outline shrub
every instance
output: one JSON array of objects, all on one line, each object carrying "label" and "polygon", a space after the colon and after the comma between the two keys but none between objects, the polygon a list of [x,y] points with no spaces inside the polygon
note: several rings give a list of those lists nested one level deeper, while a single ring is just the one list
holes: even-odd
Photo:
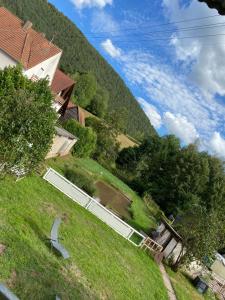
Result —
[{"label": "shrub", "polygon": [[68,131],[73,134],[78,138],[78,140],[74,146],[73,150],[73,154],[78,157],[88,157],[95,151],[97,138],[96,134],[93,130],[93,129],[88,127],[84,127],[77,122],[76,120],[71,119],[63,123],[63,127]]},{"label": "shrub", "polygon": [[94,196],[96,192],[96,187],[95,187],[93,179],[85,173],[79,170],[77,170],[66,168],[65,172],[64,174],[66,178],[83,190],[91,196]]},{"label": "shrub", "polygon": [[8,173],[12,173],[16,174],[30,172],[36,170],[41,162],[43,161],[51,146],[53,137],[55,132],[55,127],[56,114],[52,107],[53,96],[49,88],[47,80],[41,80],[33,82],[23,75],[21,66],[11,67],[0,70],[0,102],[1,106],[0,117],[0,155],[1,175]]}]

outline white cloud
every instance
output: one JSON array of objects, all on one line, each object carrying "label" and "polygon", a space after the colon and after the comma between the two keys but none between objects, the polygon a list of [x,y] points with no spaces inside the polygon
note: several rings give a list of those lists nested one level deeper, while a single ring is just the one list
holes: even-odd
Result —
[{"label": "white cloud", "polygon": [[113,1],[114,0],[71,0],[71,2],[77,7],[75,8],[82,9],[85,7],[93,7],[104,8],[107,4],[112,5]]},{"label": "white cloud", "polygon": [[203,136],[211,136],[217,129],[217,127],[222,127],[224,123],[225,107],[221,104],[216,103],[213,99],[208,99],[206,104],[206,98],[201,94],[199,90],[187,83],[184,78],[176,76],[173,71],[165,65],[160,63],[154,56],[138,52],[132,52],[125,55],[123,54],[120,58],[123,71],[128,81],[142,89],[145,93],[147,98],[151,99],[151,102],[155,103],[160,110],[164,112],[169,111],[174,114],[180,113],[180,114],[188,119]]},{"label": "white cloud", "polygon": [[141,97],[137,97],[138,101],[141,105],[145,113],[150,120],[151,124],[157,129],[161,127],[162,122],[161,117],[157,110],[155,106],[152,105],[142,98]]},{"label": "white cloud", "polygon": [[[200,36],[220,34],[224,32],[222,26],[214,26],[210,28],[210,25],[217,23],[224,23],[224,17],[222,16],[204,19],[200,19],[212,15],[217,15],[217,11],[208,8],[206,4],[200,3],[199,1],[191,0],[188,5],[182,6],[180,0],[164,0],[163,2],[165,11],[165,15],[171,23],[177,20],[196,19],[188,23],[179,23],[175,24],[178,33],[173,34],[171,43],[174,47],[177,59],[180,61],[187,63],[194,62],[191,69],[190,78],[200,86],[205,94],[213,94],[217,93],[221,95],[225,95],[225,36],[220,35],[218,36],[210,36],[206,38],[198,37]],[[202,26],[207,25],[205,28],[183,31],[181,30],[185,27],[191,27]],[[189,36],[194,37],[187,39],[178,39],[185,36]]]},{"label": "white cloud", "polygon": [[110,35],[118,34],[120,27],[120,23],[119,25],[112,16],[103,10],[95,10],[92,15],[91,25],[92,29],[93,32],[98,33],[105,32],[109,32]]},{"label": "white cloud", "polygon": [[[181,28],[191,26],[193,27],[218,22],[224,22],[224,17],[208,18],[199,22],[199,18],[217,14],[217,12],[209,9],[200,2],[191,0],[181,7],[181,1],[177,0],[163,0],[165,11],[170,23],[178,20],[191,19],[195,18],[198,20],[187,23],[178,23],[170,26],[177,27],[178,32],[171,36],[171,42],[175,51],[171,57],[176,61],[166,62],[165,58],[159,59],[156,54],[152,55],[150,51],[146,52],[142,50],[132,50],[126,51],[117,47],[112,37],[106,40],[102,45],[109,55],[117,59],[117,62],[130,86],[142,90],[146,102],[139,101],[155,128],[165,125],[169,132],[176,134],[183,142],[187,144],[194,141],[199,138],[202,148],[221,156],[223,142],[225,135],[225,106],[222,101],[217,101],[216,94],[225,95],[225,37],[220,37],[214,40],[208,39],[195,38],[184,40],[178,37],[192,35],[205,35],[211,33],[210,29],[206,28],[201,31],[190,31],[182,32]],[[222,29],[214,28],[214,33]],[[151,103],[147,108],[148,101]],[[162,119],[160,114],[165,116]],[[217,135],[213,134],[217,131]],[[157,107],[158,111],[154,108]]]},{"label": "white cloud", "polygon": [[209,142],[209,146],[212,152],[217,156],[221,158],[225,159],[225,139],[221,136],[219,132],[214,132],[214,133]]},{"label": "white cloud", "polygon": [[117,47],[116,48],[110,39],[106,39],[105,41],[101,43],[101,45],[106,52],[112,57],[114,58],[118,58],[121,57],[122,53],[121,49]]},{"label": "white cloud", "polygon": [[182,140],[185,144],[189,144],[195,142],[199,137],[199,136],[194,126],[188,121],[186,117],[182,116],[179,114],[175,115],[169,112],[165,112],[167,113],[164,113],[163,120],[168,132],[175,135]]}]

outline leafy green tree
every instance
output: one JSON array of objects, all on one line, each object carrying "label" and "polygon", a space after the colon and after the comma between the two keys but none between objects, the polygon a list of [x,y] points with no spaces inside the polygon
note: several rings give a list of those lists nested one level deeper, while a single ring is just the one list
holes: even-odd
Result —
[{"label": "leafy green tree", "polygon": [[87,107],[87,110],[91,112],[95,115],[99,117],[99,118],[103,118],[105,115],[107,111],[108,105],[109,96],[108,92],[104,89],[100,87],[98,87],[96,94],[95,94],[90,103]]},{"label": "leafy green tree", "polygon": [[[173,136],[166,136],[161,138],[157,137],[145,140],[140,146],[132,149],[125,149],[120,152],[117,161],[117,166],[123,170],[127,170],[127,175],[133,176],[132,186],[140,193],[148,192],[166,213],[177,213],[181,210],[184,211],[190,209],[194,203],[202,205],[208,208],[214,208],[222,206],[225,196],[225,184],[224,165],[220,160],[204,152],[198,152],[196,145],[190,145],[181,149],[179,140]],[[194,201],[199,198],[200,204]],[[128,166],[130,160],[131,173]]]},{"label": "leafy green tree", "polygon": [[[167,198],[174,197],[173,193],[174,191],[174,178],[175,174],[173,173],[176,168],[177,154],[180,150],[180,145],[179,141],[176,137],[171,135],[172,136],[166,136],[162,138],[158,137],[155,137],[144,141],[137,150],[139,159],[136,170],[134,170],[133,175],[134,179],[132,184],[140,193],[147,192],[153,196],[153,197],[161,207],[161,208],[170,210],[169,205],[172,202],[167,202]],[[167,197],[165,200],[165,194]]]},{"label": "leafy green tree", "polygon": [[95,133],[92,129],[93,128],[84,127],[81,125],[75,120],[70,119],[64,123],[63,122],[63,127],[68,131],[73,134],[78,138],[78,140],[74,146],[73,150],[73,154],[79,157],[90,157],[95,150],[97,137]]},{"label": "leafy green tree", "polygon": [[1,174],[5,173],[9,173],[13,170],[28,172],[34,170],[45,157],[51,145],[53,137],[55,131],[54,127],[56,119],[56,115],[52,107],[53,98],[46,80],[41,80],[34,82],[23,76],[21,66],[17,67],[10,67],[0,71],[0,103],[1,107],[0,116],[0,156]]},{"label": "leafy green tree", "polygon": [[116,161],[118,167],[123,169],[123,170],[128,172],[132,172],[135,170],[136,170],[138,162],[139,162],[139,154],[138,147],[127,147],[129,148],[125,148],[120,151]]},{"label": "leafy green tree", "polygon": [[87,119],[86,120],[86,126],[93,128],[97,135],[97,143],[95,151],[93,154],[93,158],[97,159],[100,163],[102,163],[110,165],[114,164],[118,154],[119,148],[119,144],[116,139],[114,135],[110,129],[104,122],[100,121],[95,118],[89,118]]},{"label": "leafy green tree", "polygon": [[112,133],[113,135],[114,133],[115,137],[122,132],[126,133],[126,127],[128,115],[127,117],[127,109],[123,108],[119,110],[118,109],[114,109],[106,115],[105,119],[107,124],[107,125]]},{"label": "leafy green tree", "polygon": [[90,103],[93,97],[95,96],[97,88],[97,82],[94,75],[91,73],[83,73],[85,74],[80,74],[76,76],[75,81],[76,79],[76,85],[74,91],[74,101],[79,105],[84,108],[86,108]]},{"label": "leafy green tree", "polygon": [[[224,227],[217,213],[217,211],[213,210],[207,211],[207,209],[195,203],[190,210],[182,212],[179,216],[179,222],[176,223],[175,227],[177,231],[178,231],[182,238],[182,249],[181,254],[174,263],[173,267],[177,270],[180,266],[184,265],[188,266],[193,261],[204,263],[205,259],[208,257],[213,257],[216,251],[224,245],[224,240],[220,239],[221,229],[221,225]],[[201,201],[196,199],[196,203]]]}]

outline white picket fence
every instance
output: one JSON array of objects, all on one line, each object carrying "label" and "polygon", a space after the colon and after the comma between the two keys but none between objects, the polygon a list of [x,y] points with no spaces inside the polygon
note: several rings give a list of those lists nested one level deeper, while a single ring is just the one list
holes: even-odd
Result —
[{"label": "white picket fence", "polygon": [[[96,216],[113,229],[122,236],[128,240],[136,246],[140,246],[145,239],[145,236],[140,233],[117,216],[107,209],[97,201],[64,177],[53,169],[49,168],[43,178],[71,199],[89,211]],[[134,243],[135,239],[132,241],[133,236],[138,236],[138,240],[141,240],[137,243]]]}]

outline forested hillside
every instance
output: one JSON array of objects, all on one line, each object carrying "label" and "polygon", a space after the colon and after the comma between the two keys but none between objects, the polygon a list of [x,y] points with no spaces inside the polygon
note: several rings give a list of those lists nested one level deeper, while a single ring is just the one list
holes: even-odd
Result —
[{"label": "forested hillside", "polygon": [[48,39],[54,38],[54,43],[58,45],[64,52],[61,62],[61,67],[65,72],[70,73],[91,71],[95,76],[99,84],[109,92],[109,103],[108,110],[111,111],[115,109],[119,110],[125,107],[127,112],[127,133],[134,137],[138,138],[143,133],[151,136],[157,134],[148,119],[131,93],[117,73],[113,69],[95,49],[90,44],[80,31],[71,21],[45,0],[37,0],[33,1],[29,0],[0,0],[0,5],[7,8],[24,20],[31,20],[34,26],[37,30],[45,33]]}]

